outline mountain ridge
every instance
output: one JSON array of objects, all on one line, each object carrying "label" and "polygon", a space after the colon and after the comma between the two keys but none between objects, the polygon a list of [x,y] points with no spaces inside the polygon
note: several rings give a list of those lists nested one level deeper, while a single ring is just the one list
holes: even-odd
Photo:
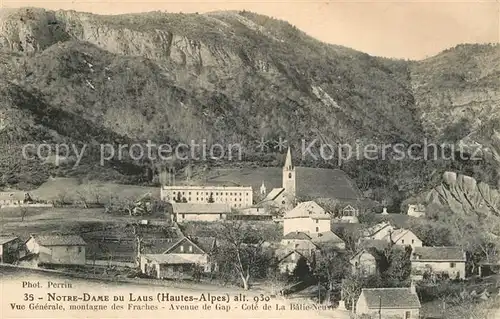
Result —
[{"label": "mountain ridge", "polygon": [[[368,144],[421,143],[424,139],[455,144],[476,128],[488,123],[491,114],[496,114],[499,91],[495,74],[500,71],[500,47],[489,45],[467,45],[448,50],[434,57],[420,61],[405,61],[376,57],[344,47],[324,43],[309,36],[286,22],[249,12],[215,12],[204,14],[176,14],[157,12],[108,16],[59,10],[51,11],[35,8],[23,8],[2,13],[0,21],[0,72],[7,81],[18,85],[20,94],[35,94],[55,112],[65,112],[92,126],[90,130],[104,136],[103,141],[115,140],[114,134],[130,141],[143,142],[148,139],[162,143],[175,143],[205,139],[210,143],[242,143],[247,151],[247,161],[259,163],[265,161],[279,165],[274,154],[261,155],[255,148],[255,141],[262,137],[270,141],[286,138],[296,150],[302,148],[300,141],[318,139],[323,143],[340,144]],[[390,195],[398,197],[416,192],[420,183],[427,187],[439,173],[454,167],[487,182],[496,182],[488,178],[489,163],[448,163],[441,160],[433,163],[351,161],[340,166],[367,190],[396,189]],[[335,167],[336,161],[309,162],[299,159],[306,166]],[[406,174],[417,175],[409,187]],[[151,163],[135,163],[139,171]],[[70,174],[67,170],[57,168],[58,174]],[[24,119],[12,120],[20,128]]]}]

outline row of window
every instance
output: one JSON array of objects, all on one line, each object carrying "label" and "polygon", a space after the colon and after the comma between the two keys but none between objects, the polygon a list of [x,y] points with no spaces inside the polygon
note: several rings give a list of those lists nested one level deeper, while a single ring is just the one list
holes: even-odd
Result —
[{"label": "row of window", "polygon": [[[209,197],[205,198],[205,199],[197,197],[196,196],[196,201],[201,201],[199,200],[204,201],[202,200],[208,201],[209,199]],[[241,203],[242,199],[241,198],[237,199],[239,198],[235,198],[234,197],[234,201],[240,201]],[[231,198],[227,199],[226,197],[225,202],[230,201],[232,201],[233,199]],[[191,202],[191,197],[188,197],[188,201]]]},{"label": "row of window", "polygon": [[[248,197],[249,193],[244,193],[238,192],[240,193],[234,192],[215,192],[215,196],[238,196],[242,196],[243,193],[246,197],[247,195]],[[196,192],[196,195],[207,195],[214,194],[214,192]],[[183,195],[187,192],[183,191],[177,191],[179,192],[173,191],[173,194],[175,194],[179,193]],[[191,195],[193,193],[189,191],[187,195]]]},{"label": "row of window", "polygon": [[[188,252],[193,252],[193,247],[191,244],[188,249],[190,251]],[[182,244],[180,247],[180,252],[184,252],[184,247]]]}]

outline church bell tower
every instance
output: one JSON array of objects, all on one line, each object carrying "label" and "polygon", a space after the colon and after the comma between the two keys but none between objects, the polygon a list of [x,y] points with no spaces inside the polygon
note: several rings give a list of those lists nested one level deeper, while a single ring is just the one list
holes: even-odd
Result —
[{"label": "church bell tower", "polygon": [[289,203],[293,203],[295,201],[296,193],[296,175],[295,168],[292,163],[291,151],[289,147],[287,153],[285,163],[283,169],[282,178],[283,178],[282,182],[282,186],[285,190],[284,192],[287,199]]}]

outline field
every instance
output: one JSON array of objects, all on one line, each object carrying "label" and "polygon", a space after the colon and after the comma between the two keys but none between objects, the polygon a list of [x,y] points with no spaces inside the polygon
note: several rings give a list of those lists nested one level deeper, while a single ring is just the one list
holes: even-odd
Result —
[{"label": "field", "polygon": [[[296,167],[296,182],[297,196],[302,197],[331,198],[342,200],[355,200],[362,197],[361,193],[352,180],[343,171],[336,169],[310,168],[304,167]],[[259,168],[225,169],[215,169],[205,183],[215,185],[226,185],[231,186],[235,185],[250,186],[255,190],[258,190],[264,181],[268,193],[273,188],[282,187],[282,167],[261,167]]]},{"label": "field", "polygon": [[[133,262],[135,254],[135,238],[130,224],[138,221],[139,217],[119,216],[111,215],[104,212],[104,209],[60,208],[29,208],[22,221],[22,211],[18,208],[8,208],[0,210],[0,225],[1,233],[5,235],[12,234],[26,240],[32,234],[47,234],[51,233],[68,234],[80,234],[87,244],[86,254],[88,260],[109,260]],[[169,238],[177,236],[169,227],[151,226],[138,226],[138,233],[145,238],[145,245],[154,247],[158,245],[151,238]]]},{"label": "field", "polygon": [[137,198],[147,193],[159,198],[160,191],[160,187],[151,187],[100,182],[82,182],[75,178],[51,178],[36,189],[30,192],[35,199],[47,200],[50,201],[60,199],[63,197],[69,200],[78,200],[82,194],[90,198],[88,199],[92,201],[96,194],[102,199],[105,199],[111,195],[122,198]]},{"label": "field", "polygon": [[[189,235],[194,235],[202,237],[216,237],[220,238],[220,233],[222,229],[220,224],[215,223],[196,221],[181,223],[180,227],[184,234]],[[245,225],[246,225],[256,230],[256,233],[261,234],[265,240],[271,242],[276,241],[280,241],[283,235],[283,227],[279,224],[272,221],[245,221]]]}]

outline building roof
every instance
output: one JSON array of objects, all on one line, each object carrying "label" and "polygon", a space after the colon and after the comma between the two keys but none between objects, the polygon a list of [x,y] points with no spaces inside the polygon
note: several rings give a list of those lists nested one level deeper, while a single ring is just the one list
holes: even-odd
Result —
[{"label": "building roof", "polygon": [[210,253],[215,244],[215,238],[205,237],[183,237],[171,244],[170,247],[163,252],[164,254],[168,254],[175,246],[183,241],[187,240],[197,247],[205,253]]},{"label": "building roof", "polygon": [[283,235],[283,239],[287,239],[304,240],[310,240],[311,238],[309,235],[304,232],[300,232],[297,231],[288,233],[284,236]]},{"label": "building roof", "polygon": [[12,236],[0,236],[0,245],[3,245],[12,241],[16,239],[18,239],[18,237]]},{"label": "building roof", "polygon": [[405,229],[397,229],[393,231],[392,234],[389,234],[385,237],[390,238],[391,238],[393,242],[396,242],[404,236],[409,233],[418,238],[411,230]]},{"label": "building roof", "polygon": [[86,244],[82,237],[78,235],[43,235],[41,236],[36,236],[34,237],[37,243],[42,246],[85,246]]},{"label": "building roof", "polygon": [[379,256],[376,254],[370,249],[361,249],[353,255],[350,259],[351,262],[358,258],[363,254],[367,254],[373,256],[375,260],[379,259]]},{"label": "building roof", "polygon": [[160,264],[193,264],[204,263],[206,260],[206,256],[199,254],[142,254],[146,258],[157,262]]},{"label": "building roof", "polygon": [[[296,186],[296,196],[299,198],[331,198],[339,200],[353,200],[362,199],[363,195],[355,185],[355,184],[342,170],[334,169],[312,168],[295,166]],[[282,188],[282,167],[261,167],[258,168],[215,169],[212,175],[203,183],[214,185],[238,185],[251,186],[255,190],[259,189],[264,180],[268,189],[278,188]]]},{"label": "building roof", "polygon": [[216,243],[216,238],[214,237],[190,237],[191,240],[206,253],[210,253],[215,247]]},{"label": "building roof", "polygon": [[233,190],[238,191],[252,191],[252,187],[250,186],[240,186],[236,185],[230,186],[206,185],[173,185],[175,186],[169,185],[164,185],[161,189],[168,190],[203,190],[210,191],[214,190],[229,191]]},{"label": "building roof", "polygon": [[416,256],[420,257],[417,260],[426,261],[466,261],[465,252],[459,247],[414,247],[412,255],[412,260],[416,260]]},{"label": "building roof", "polygon": [[368,249],[373,248],[377,250],[382,251],[387,248],[389,247],[389,243],[385,240],[362,239],[359,240],[358,246],[362,249]]},{"label": "building roof", "polygon": [[224,203],[172,203],[172,208],[174,213],[189,214],[213,214],[228,213],[232,211],[229,205]]},{"label": "building roof", "polygon": [[382,222],[368,228],[363,231],[363,236],[368,237],[372,236],[389,227],[391,227],[392,226],[388,223],[386,222]]},{"label": "building roof", "polygon": [[409,204],[408,207],[410,209],[412,209],[418,212],[425,212],[426,210],[425,205],[421,204]]},{"label": "building roof", "polygon": [[360,298],[364,297],[366,301],[367,307],[370,309],[379,309],[379,307],[383,309],[417,309],[421,307],[421,305],[417,294],[411,293],[410,288],[363,288]]},{"label": "building roof", "polygon": [[298,250],[292,250],[290,251],[283,252],[283,254],[279,259],[278,263],[280,263],[284,261],[287,257],[294,253],[298,254],[299,255],[307,260],[309,259],[302,253]]},{"label": "building roof", "polygon": [[271,201],[276,199],[280,194],[284,192],[285,189],[283,188],[273,188],[266,196],[263,200],[263,202],[266,201]]},{"label": "building roof", "polygon": [[319,205],[313,201],[308,201],[300,203],[294,208],[286,213],[284,217],[285,219],[292,218],[310,217],[311,218],[326,218],[330,219],[330,215]]},{"label": "building roof", "polygon": [[304,241],[300,240],[302,241],[294,241],[288,244],[282,246],[280,249],[286,251],[294,250],[301,251],[307,251],[314,250],[318,249],[318,247],[314,242],[310,241]]},{"label": "building roof", "polygon": [[142,252],[146,254],[161,254],[168,250],[174,245],[179,242],[179,240],[184,237],[178,237],[176,238],[159,238],[151,240],[144,240],[142,244]]},{"label": "building roof", "polygon": [[323,232],[311,235],[311,241],[315,243],[323,243],[327,242],[334,243],[344,243],[344,241],[337,235],[331,231],[325,231],[327,232]]}]

